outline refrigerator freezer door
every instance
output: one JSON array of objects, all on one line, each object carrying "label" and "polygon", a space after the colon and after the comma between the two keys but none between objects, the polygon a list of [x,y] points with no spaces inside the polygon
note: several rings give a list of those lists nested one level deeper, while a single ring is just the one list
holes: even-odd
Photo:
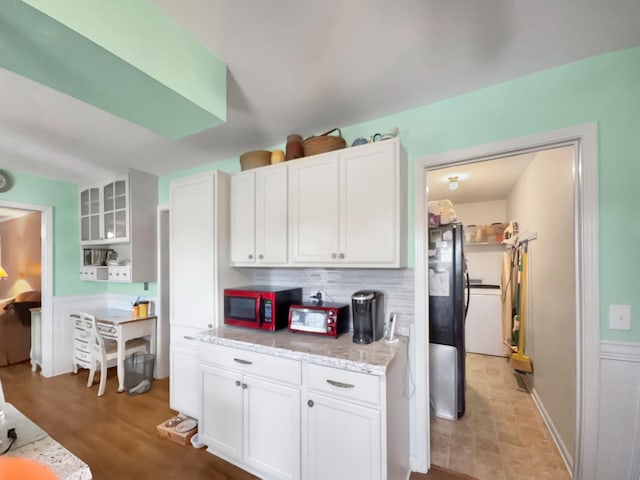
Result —
[{"label": "refrigerator freezer door", "polygon": [[456,347],[445,345],[429,343],[429,353],[430,403],[433,415],[444,419],[455,420],[458,418],[457,394],[457,378],[458,374],[457,361],[457,351]]}]

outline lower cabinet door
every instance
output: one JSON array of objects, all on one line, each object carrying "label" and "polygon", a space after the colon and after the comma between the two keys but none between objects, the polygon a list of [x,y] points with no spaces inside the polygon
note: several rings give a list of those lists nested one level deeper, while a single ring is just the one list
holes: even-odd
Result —
[{"label": "lower cabinet door", "polygon": [[200,386],[198,353],[196,349],[183,346],[170,346],[170,407],[179,412],[190,416],[194,418],[198,418],[199,412],[199,396]]},{"label": "lower cabinet door", "polygon": [[245,436],[244,455],[246,464],[265,474],[268,478],[287,479],[300,479],[300,391],[296,389],[265,381],[249,376],[245,376],[242,383],[248,387],[244,391],[244,430]]},{"label": "lower cabinet door", "polygon": [[352,403],[310,393],[304,406],[305,411],[307,440],[304,470],[308,480],[378,480],[382,479],[381,456],[381,411]]},{"label": "lower cabinet door", "polygon": [[202,409],[198,434],[199,440],[208,445],[212,452],[233,460],[242,460],[243,454],[243,388],[246,388],[243,383],[241,374],[200,364],[202,379]]}]

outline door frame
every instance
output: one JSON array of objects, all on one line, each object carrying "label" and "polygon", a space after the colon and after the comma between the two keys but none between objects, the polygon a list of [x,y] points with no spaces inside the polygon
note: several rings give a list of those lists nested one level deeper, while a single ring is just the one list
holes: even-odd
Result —
[{"label": "door frame", "polygon": [[426,171],[459,164],[483,161],[570,145],[574,146],[574,208],[576,339],[576,424],[572,479],[577,480],[595,480],[599,407],[599,345],[600,344],[598,181],[597,123],[590,123],[429,156],[416,160],[414,166],[414,214],[415,261],[414,336],[415,340],[414,371],[417,378],[414,404],[416,432],[414,454],[412,461],[413,471],[426,472],[430,467],[430,440],[428,322],[427,246],[426,242],[427,212]]},{"label": "door frame", "polygon": [[0,207],[20,209],[40,212],[41,216],[41,231],[40,235],[41,241],[41,323],[42,355],[41,374],[46,377],[53,377],[53,354],[54,352],[53,343],[53,248],[52,207],[19,202],[0,200]]}]

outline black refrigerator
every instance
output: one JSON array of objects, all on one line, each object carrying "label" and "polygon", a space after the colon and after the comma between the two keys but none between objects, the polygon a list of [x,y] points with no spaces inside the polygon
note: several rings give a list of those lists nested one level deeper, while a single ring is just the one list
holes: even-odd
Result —
[{"label": "black refrigerator", "polygon": [[468,278],[463,249],[463,226],[457,223],[428,228],[428,253],[429,267],[428,271],[429,299],[430,387],[430,400],[433,413],[442,418],[454,419],[462,417],[465,411],[465,319],[468,302]]}]

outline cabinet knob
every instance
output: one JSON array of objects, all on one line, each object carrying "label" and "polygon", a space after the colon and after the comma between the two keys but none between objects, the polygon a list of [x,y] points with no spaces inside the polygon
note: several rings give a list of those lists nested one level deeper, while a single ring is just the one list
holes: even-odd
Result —
[{"label": "cabinet knob", "polygon": [[261,254],[257,257],[261,260],[264,258],[262,254]]},{"label": "cabinet knob", "polygon": [[314,405],[314,404],[313,400],[308,400],[307,404],[309,407],[313,407]]},{"label": "cabinet knob", "polygon": [[242,386],[243,389],[247,389],[248,385],[245,383],[243,383]]},{"label": "cabinet knob", "polygon": [[335,254],[334,252],[331,256],[332,260],[333,259],[337,258],[336,252]]},{"label": "cabinet knob", "polygon": [[235,384],[237,385],[235,386],[240,386],[241,384],[242,383],[238,380],[236,380]]},{"label": "cabinet knob", "polygon": [[342,253],[339,254],[339,259],[344,259],[345,257],[346,256]]},{"label": "cabinet knob", "polygon": [[251,254],[249,254],[248,257],[249,260],[253,259],[253,255]]}]

